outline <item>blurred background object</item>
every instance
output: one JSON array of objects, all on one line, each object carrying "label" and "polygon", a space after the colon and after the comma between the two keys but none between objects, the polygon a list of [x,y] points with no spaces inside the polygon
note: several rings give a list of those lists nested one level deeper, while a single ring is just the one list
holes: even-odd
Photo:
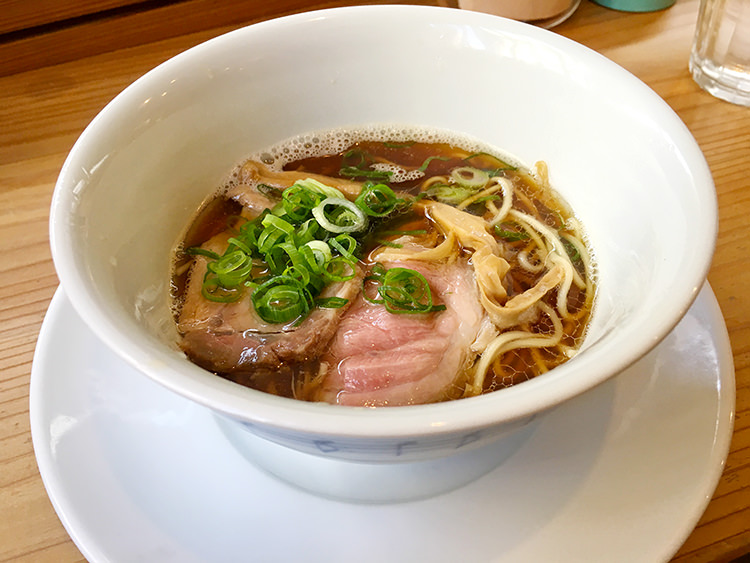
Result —
[{"label": "blurred background object", "polygon": [[621,11],[634,12],[647,12],[656,11],[668,8],[674,4],[676,0],[592,0],[596,3],[605,7]]},{"label": "blurred background object", "polygon": [[701,0],[689,66],[694,80],[702,88],[716,97],[739,105],[750,106],[750,0]]},{"label": "blurred background object", "polygon": [[529,0],[525,1],[513,0],[458,0],[459,7],[463,9],[477,11],[535,24],[541,27],[550,28],[564,21],[573,14],[580,4],[580,0]]}]

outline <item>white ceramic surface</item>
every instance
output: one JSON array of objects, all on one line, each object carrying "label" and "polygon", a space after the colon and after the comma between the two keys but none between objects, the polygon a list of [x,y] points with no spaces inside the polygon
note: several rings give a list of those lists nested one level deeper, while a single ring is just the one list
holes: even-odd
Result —
[{"label": "white ceramic surface", "polygon": [[31,430],[40,470],[55,509],[73,539],[90,562],[152,561],[185,563],[253,561],[274,562],[433,562],[606,561],[610,563],[666,561],[678,549],[703,512],[723,468],[732,429],[734,398],[734,372],[726,329],[713,294],[707,285],[690,311],[664,342],[629,370],[549,413],[522,446],[499,468],[466,487],[428,500],[394,505],[366,506],[324,500],[285,485],[255,468],[227,444],[210,411],[153,383],[122,362],[81,321],[61,290],[55,297],[43,325],[33,366],[31,384]]},{"label": "white ceramic surface", "polygon": [[[130,86],[98,115],[76,143],[59,177],[51,212],[51,240],[56,269],[74,307],[105,344],[140,371],[171,390],[249,424],[257,434],[309,453],[358,460],[374,451],[379,461],[443,456],[471,442],[477,447],[498,438],[513,423],[563,402],[611,377],[649,351],[674,327],[700,290],[711,258],[716,231],[716,202],[711,176],[699,148],[683,123],[653,91],[611,61],[559,35],[524,24],[469,11],[413,6],[371,6],[306,13],[262,23],[219,37],[168,61]],[[567,199],[587,229],[598,264],[598,298],[585,352],[548,374],[499,393],[443,404],[393,409],[357,409],[296,402],[238,387],[189,363],[174,346],[174,329],[167,305],[170,250],[197,207],[241,158],[284,139],[317,130],[376,123],[403,123],[460,132],[510,152],[529,165],[541,158],[549,164],[553,186]],[[406,452],[399,446],[406,440],[413,444]]]}]

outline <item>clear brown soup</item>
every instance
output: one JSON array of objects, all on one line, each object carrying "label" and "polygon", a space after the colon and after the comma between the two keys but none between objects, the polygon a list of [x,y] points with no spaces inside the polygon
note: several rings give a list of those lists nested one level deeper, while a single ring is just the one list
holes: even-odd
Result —
[{"label": "clear brown soup", "polygon": [[[407,172],[422,169],[424,174],[399,182],[375,178],[376,183],[384,181],[399,195],[407,194],[419,202],[443,201],[446,189],[450,200],[453,170],[468,167],[482,171],[490,178],[504,179],[513,185],[512,209],[539,222],[557,237],[557,254],[565,254],[574,271],[575,280],[567,286],[563,283],[545,293],[529,314],[521,315],[518,324],[495,331],[500,335],[521,331],[541,337],[563,331],[553,345],[501,346],[502,352],[493,357],[481,381],[481,393],[496,391],[534,378],[565,362],[581,344],[593,303],[594,274],[583,234],[572,213],[547,184],[546,167],[540,162],[535,173],[516,167],[491,154],[475,153],[443,143],[362,141],[334,154],[306,158],[286,163],[282,169],[364,182],[373,178],[355,175],[355,169],[371,170],[396,167]],[[502,256],[510,266],[502,281],[508,302],[535,287],[549,270],[542,265],[547,251],[540,251],[525,227],[513,218],[507,218],[488,228],[500,247]],[[234,228],[243,211],[240,204],[220,193],[204,206],[188,229],[176,255],[172,284],[177,320],[185,295],[192,258],[183,249],[199,246],[224,231]],[[251,373],[214,371],[219,375],[266,392],[306,400],[319,400],[319,382],[314,383],[318,359],[302,363],[285,365],[277,369],[260,368]],[[428,217],[417,203],[407,210],[379,223],[361,239],[360,260],[365,271],[373,266],[372,252],[384,244],[398,246],[399,231],[426,231],[416,237],[435,246],[445,239],[445,232]],[[463,211],[490,222],[504,198],[502,189],[465,207]],[[481,354],[467,360],[457,378],[470,380]],[[459,381],[444,399],[467,396]],[[458,250],[470,259],[471,249]]]}]

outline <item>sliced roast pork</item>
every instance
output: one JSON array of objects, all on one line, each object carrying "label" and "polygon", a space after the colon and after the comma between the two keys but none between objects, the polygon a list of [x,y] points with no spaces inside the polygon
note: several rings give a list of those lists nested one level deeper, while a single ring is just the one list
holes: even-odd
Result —
[{"label": "sliced roast pork", "polygon": [[[255,313],[249,291],[238,301],[231,303],[220,303],[207,300],[201,294],[202,282],[208,263],[204,257],[196,256],[190,270],[178,322],[178,329],[182,335],[181,346],[186,355],[198,365],[237,380],[246,380],[250,374],[283,369],[310,361],[320,356],[335,332],[341,317],[361,290],[363,271],[357,266],[355,278],[344,282],[331,284],[322,291],[320,298],[339,297],[348,300],[348,304],[340,308],[315,308],[300,324],[276,325],[266,323]],[[243,215],[251,218],[278,204],[280,192],[302,179],[313,178],[327,185],[336,187],[353,200],[362,188],[360,183],[301,172],[276,172],[259,162],[249,161],[242,166],[238,183],[223,195],[240,203],[244,207]],[[221,255],[228,246],[229,233],[220,233],[200,246]]]},{"label": "sliced roast pork", "polygon": [[[188,357],[197,364],[212,371],[228,374],[277,369],[286,364],[304,363],[319,356],[335,333],[340,319],[361,289],[362,271],[359,267],[354,278],[345,282],[331,284],[322,291],[321,297],[341,297],[348,300],[348,305],[341,308],[316,308],[298,325],[278,325],[265,323],[255,312],[248,292],[238,301],[231,303],[220,303],[206,300],[201,293],[202,280],[207,268],[207,260],[201,256],[197,256],[191,270],[178,323],[178,329],[182,335],[181,346]],[[223,232],[210,240],[202,247],[221,254],[226,248],[229,235]]]},{"label": "sliced roast pork", "polygon": [[331,367],[322,386],[321,400],[334,404],[368,406],[391,406],[430,403],[456,397],[460,390],[456,384],[470,361],[470,348],[479,331],[484,313],[481,306],[472,268],[466,260],[458,260],[448,266],[415,260],[406,262],[385,263],[386,268],[399,266],[416,270],[426,277],[431,287],[434,300],[445,305],[446,310],[425,314],[392,314],[381,305],[371,303],[360,296],[343,317],[325,360]]}]

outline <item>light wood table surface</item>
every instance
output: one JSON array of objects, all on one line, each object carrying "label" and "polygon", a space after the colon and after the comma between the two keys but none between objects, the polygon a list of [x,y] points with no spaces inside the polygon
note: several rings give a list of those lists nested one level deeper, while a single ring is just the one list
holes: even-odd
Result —
[{"label": "light wood table surface", "polygon": [[[158,35],[142,17],[139,30],[125,29],[107,35],[106,52],[84,57],[87,42],[100,37],[93,33],[68,36],[58,47],[69,52],[70,61],[0,77],[0,561],[69,562],[84,560],[59,521],[44,490],[32,449],[29,419],[29,383],[33,351],[45,312],[58,283],[49,252],[47,220],[54,183],[69,149],[86,125],[111,98],[143,73],[182,50],[234,28],[280,14],[349,3],[345,2],[246,1],[230,22],[208,3],[196,0],[189,15],[176,9],[168,24],[173,33]],[[715,257],[708,277],[723,312],[730,336],[736,371],[737,398],[735,428],[727,464],[714,495],[700,521],[675,557],[678,562],[724,562],[750,552],[750,255],[750,110],[719,101],[696,87],[689,74],[687,64],[699,0],[681,0],[663,12],[631,14],[609,10],[584,0],[574,16],[553,30],[602,53],[635,74],[663,97],[689,127],[707,158],[714,177],[719,200],[720,228]],[[117,37],[122,37],[124,47],[118,48]]]}]

